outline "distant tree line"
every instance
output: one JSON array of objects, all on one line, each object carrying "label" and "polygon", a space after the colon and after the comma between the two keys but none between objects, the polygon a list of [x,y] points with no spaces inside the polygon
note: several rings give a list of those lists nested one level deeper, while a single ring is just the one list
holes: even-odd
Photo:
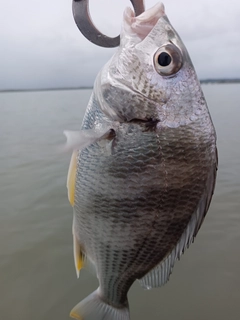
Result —
[{"label": "distant tree line", "polygon": [[199,81],[203,84],[214,83],[240,83],[240,78],[235,78],[231,79],[203,79]]}]

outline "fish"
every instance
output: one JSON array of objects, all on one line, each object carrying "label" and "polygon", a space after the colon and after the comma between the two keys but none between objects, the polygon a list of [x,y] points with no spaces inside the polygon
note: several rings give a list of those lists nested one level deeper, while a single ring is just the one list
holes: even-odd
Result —
[{"label": "fish", "polygon": [[196,73],[186,48],[178,34],[169,22],[163,3],[158,3],[137,17],[129,7],[124,11],[120,45],[111,58],[100,71],[96,78],[92,94],[79,132],[66,131],[67,140],[65,149],[73,151],[67,179],[68,197],[73,209],[73,246],[75,266],[78,278],[81,269],[94,267],[100,287],[73,308],[70,314],[72,318],[84,320],[130,320],[127,293],[137,279],[143,287],[148,289],[162,286],[168,281],[175,263],[194,240],[208,211],[214,190],[217,170],[217,161],[216,132]]}]

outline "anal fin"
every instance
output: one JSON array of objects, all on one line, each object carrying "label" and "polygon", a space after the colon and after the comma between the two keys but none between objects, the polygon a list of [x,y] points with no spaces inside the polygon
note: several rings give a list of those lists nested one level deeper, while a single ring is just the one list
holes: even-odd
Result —
[{"label": "anal fin", "polygon": [[81,248],[77,238],[73,231],[73,248],[74,260],[75,266],[77,277],[78,278],[79,278],[80,270],[83,268],[84,264],[84,255],[82,251],[81,252]]}]

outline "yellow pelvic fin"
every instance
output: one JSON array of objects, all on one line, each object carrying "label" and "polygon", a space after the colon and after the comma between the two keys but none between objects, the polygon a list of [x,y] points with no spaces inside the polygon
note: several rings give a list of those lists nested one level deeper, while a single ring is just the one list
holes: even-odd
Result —
[{"label": "yellow pelvic fin", "polygon": [[76,180],[77,162],[77,151],[73,151],[69,167],[67,179],[67,180],[68,198],[71,205],[74,206],[75,194],[75,184]]},{"label": "yellow pelvic fin", "polygon": [[70,317],[78,320],[83,320],[83,318],[79,315],[75,313],[72,311],[70,313]]},{"label": "yellow pelvic fin", "polygon": [[74,260],[75,266],[77,277],[78,278],[79,278],[79,274],[81,269],[83,268],[84,264],[84,256],[81,250],[81,248],[79,244],[78,240],[73,232],[73,246]]}]

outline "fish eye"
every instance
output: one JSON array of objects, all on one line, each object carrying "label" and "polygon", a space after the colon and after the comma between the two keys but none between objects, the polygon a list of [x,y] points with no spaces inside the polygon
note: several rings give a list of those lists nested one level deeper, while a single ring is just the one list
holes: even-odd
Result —
[{"label": "fish eye", "polygon": [[181,68],[183,64],[183,60],[181,51],[174,45],[172,44],[166,44],[168,45],[164,45],[158,49],[154,56],[154,64],[156,71],[160,74],[165,76],[172,75],[178,72]]},{"label": "fish eye", "polygon": [[163,67],[167,66],[171,63],[172,59],[170,55],[166,52],[161,52],[158,56],[158,64]]}]

